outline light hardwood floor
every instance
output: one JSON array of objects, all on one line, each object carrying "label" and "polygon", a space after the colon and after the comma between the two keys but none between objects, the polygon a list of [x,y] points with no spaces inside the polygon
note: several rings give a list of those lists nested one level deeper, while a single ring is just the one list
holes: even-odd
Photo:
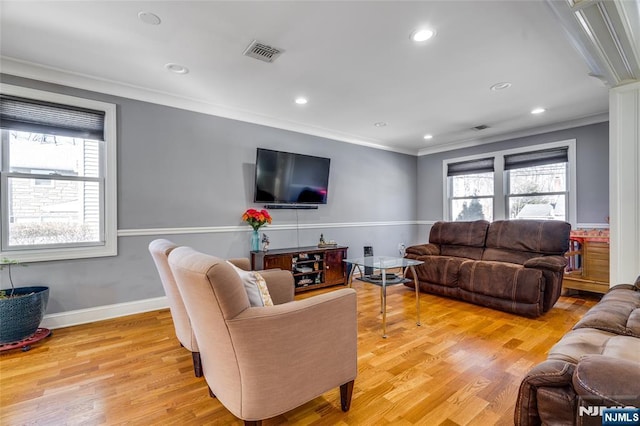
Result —
[{"label": "light hardwood floor", "polygon": [[[404,286],[393,286],[388,289],[388,339],[381,339],[378,287],[356,282],[358,297],[358,376],[355,382],[351,411],[341,412],[337,388],[296,409],[264,422],[265,425],[288,424],[325,425],[512,425],[515,402],[521,378],[532,366],[545,359],[547,351],[598,299],[588,296],[562,297],[552,310],[539,319],[530,319],[432,295],[421,294],[422,327],[415,325],[415,292]],[[190,353],[181,347],[175,338],[169,310],[162,310],[53,331],[53,335],[27,352],[11,351],[0,354],[0,424],[4,426],[32,424],[61,425],[169,425],[242,424],[215,399],[210,399],[204,379],[194,378]]]}]

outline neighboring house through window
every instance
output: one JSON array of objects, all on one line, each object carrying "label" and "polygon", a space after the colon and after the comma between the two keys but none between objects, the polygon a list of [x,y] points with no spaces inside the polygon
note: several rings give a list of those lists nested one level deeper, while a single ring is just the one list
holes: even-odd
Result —
[{"label": "neighboring house through window", "polygon": [[562,220],[575,224],[576,220],[575,173],[575,140],[566,141],[447,160],[443,161],[444,181],[444,216],[447,220],[456,221],[514,219],[537,219]]},{"label": "neighboring house through window", "polygon": [[506,179],[506,205],[509,219],[554,219],[567,221],[568,184],[568,146],[550,149],[505,155],[504,164]]},{"label": "neighboring house through window", "polygon": [[0,195],[2,219],[0,226],[1,256],[24,261],[35,261],[117,255],[116,194],[116,172],[115,105],[111,104],[8,85],[2,85],[0,95]]}]

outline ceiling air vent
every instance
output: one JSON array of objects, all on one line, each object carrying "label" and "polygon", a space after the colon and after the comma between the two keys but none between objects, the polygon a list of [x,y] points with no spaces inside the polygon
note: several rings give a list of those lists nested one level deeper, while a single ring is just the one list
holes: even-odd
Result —
[{"label": "ceiling air vent", "polygon": [[473,127],[473,129],[479,131],[484,130],[488,128],[489,128],[489,126],[484,124],[482,125],[480,125]]},{"label": "ceiling air vent", "polygon": [[273,62],[280,54],[284,52],[283,50],[261,43],[256,40],[253,40],[246,49],[243,54],[243,55],[257,59],[266,62]]}]

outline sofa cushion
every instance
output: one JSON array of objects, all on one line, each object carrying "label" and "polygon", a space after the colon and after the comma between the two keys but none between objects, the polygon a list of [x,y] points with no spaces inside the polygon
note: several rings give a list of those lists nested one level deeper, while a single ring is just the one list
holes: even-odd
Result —
[{"label": "sofa cushion", "polygon": [[538,303],[541,299],[541,293],[544,289],[542,271],[535,269],[525,268],[519,265],[501,262],[485,261],[471,261],[461,265],[458,286],[467,291],[486,295],[515,302],[532,303]]},{"label": "sofa cushion", "polygon": [[486,248],[483,253],[481,260],[486,261],[493,261],[513,263],[513,264],[522,265],[531,259],[536,258],[541,256],[537,253],[527,252],[504,249]]},{"label": "sofa cushion", "polygon": [[548,359],[561,360],[577,364],[584,355],[603,355],[621,359],[638,360],[638,354],[640,354],[640,339],[634,337],[617,335],[609,332],[590,328],[583,328],[570,331],[557,343],[550,349]]},{"label": "sofa cushion", "polygon": [[483,254],[484,249],[477,247],[460,246],[452,245],[440,245],[441,255],[446,256],[452,256],[470,259],[473,260],[480,260]]},{"label": "sofa cushion", "polygon": [[624,406],[633,406],[638,407],[640,403],[640,371],[637,360],[628,360],[599,355],[589,355],[582,358],[575,369],[572,382],[575,393],[588,403],[587,405]]},{"label": "sofa cushion", "polygon": [[[563,255],[567,250],[569,246],[569,236],[571,225],[567,222],[551,220],[546,221],[532,220],[505,220],[501,221],[495,221],[489,225],[487,233],[486,246],[488,248],[545,254]],[[486,258],[486,260],[503,260],[501,259],[490,259]]]},{"label": "sofa cushion", "polygon": [[429,243],[441,246],[441,255],[448,256],[467,257],[473,259],[480,259],[484,248],[485,240],[489,222],[481,220],[482,221],[464,222],[437,222],[431,227],[429,239]]},{"label": "sofa cushion", "polygon": [[458,278],[461,265],[468,261],[469,263],[474,262],[465,258],[442,256],[431,256],[423,259],[426,265],[428,262],[428,267],[417,267],[415,268],[418,280],[421,282],[427,282],[450,287],[458,287]]},{"label": "sofa cushion", "polygon": [[591,328],[606,331],[620,335],[627,335],[640,338],[640,292],[629,289],[621,288],[616,289],[614,288],[604,295],[600,302],[586,313],[583,317],[574,327],[574,329]]},{"label": "sofa cushion", "polygon": [[475,247],[484,247],[487,230],[489,226],[489,222],[482,220],[469,222],[450,222],[438,221],[431,227],[429,239],[430,243],[442,245],[459,245]]}]

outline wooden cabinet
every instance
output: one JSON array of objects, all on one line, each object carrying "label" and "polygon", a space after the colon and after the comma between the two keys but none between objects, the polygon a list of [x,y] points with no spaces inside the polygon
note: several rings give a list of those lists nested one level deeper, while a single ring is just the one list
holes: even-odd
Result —
[{"label": "wooden cabinet", "polygon": [[266,251],[251,252],[251,265],[253,270],[270,269],[280,269],[293,271],[296,293],[313,289],[336,285],[346,285],[346,268],[343,261],[347,256],[348,247],[341,246],[322,248],[313,246],[306,247],[270,250]]},{"label": "wooden cabinet", "polygon": [[584,262],[583,269],[583,277],[589,279],[609,284],[609,253],[610,251],[609,242],[592,241],[586,240],[583,245],[583,258]]},{"label": "wooden cabinet", "polygon": [[563,280],[563,287],[571,289],[590,291],[600,293],[606,293],[609,289],[609,259],[610,247],[608,235],[572,237],[572,249],[568,254],[570,267],[565,273]]}]

